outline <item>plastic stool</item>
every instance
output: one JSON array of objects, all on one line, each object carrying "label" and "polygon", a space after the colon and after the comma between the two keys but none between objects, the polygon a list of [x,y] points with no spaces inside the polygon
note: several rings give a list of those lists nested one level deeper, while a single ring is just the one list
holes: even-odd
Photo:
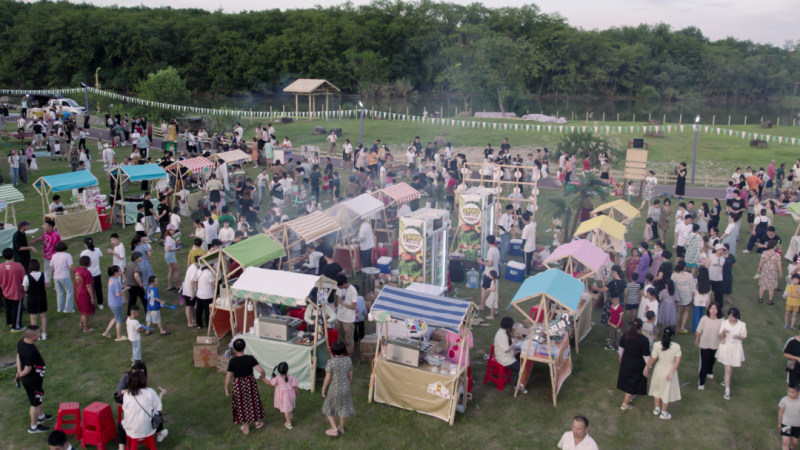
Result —
[{"label": "plastic stool", "polygon": [[542,323],[544,319],[544,310],[539,310],[539,305],[535,305],[530,308],[529,316],[537,322]]},{"label": "plastic stool", "polygon": [[388,256],[389,250],[389,248],[383,247],[374,247],[373,249],[372,260],[373,258],[373,263],[377,263],[377,260],[381,257]]},{"label": "plastic stool", "polygon": [[[81,414],[79,402],[66,402],[59,404],[55,429],[63,431],[64,433],[68,435],[72,434],[76,436],[76,439],[80,440],[82,436],[81,419]],[[64,425],[73,425],[68,428],[64,428]]]},{"label": "plastic stool", "polygon": [[490,355],[487,366],[487,372],[484,379],[483,384],[487,384],[487,381],[491,381],[497,384],[497,391],[503,391],[505,384],[511,381],[511,369],[500,364],[494,357],[494,344],[490,351]]},{"label": "plastic stool", "polygon": [[129,435],[126,439],[126,450],[136,450],[140,444],[144,444],[148,450],[156,450],[156,442],[155,433],[147,437],[141,438],[131,438]]},{"label": "plastic stool", "polygon": [[104,450],[107,442],[116,438],[116,426],[110,405],[100,402],[94,402],[83,410],[83,424],[81,444],[84,449],[89,445],[95,446],[100,450]]}]

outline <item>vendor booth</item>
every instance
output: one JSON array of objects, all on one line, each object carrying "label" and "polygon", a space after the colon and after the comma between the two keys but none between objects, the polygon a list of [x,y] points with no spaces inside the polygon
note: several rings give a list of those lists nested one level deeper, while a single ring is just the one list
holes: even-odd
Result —
[{"label": "vendor booth", "polygon": [[361,243],[355,242],[363,219],[369,219],[373,230],[373,240],[378,247],[374,229],[378,217],[385,218],[384,212],[385,208],[384,203],[369,194],[363,194],[355,198],[338,203],[323,212],[333,219],[341,227],[341,232],[338,236],[334,256],[336,260],[336,253],[340,254],[339,259],[349,258],[349,264],[340,264],[346,269],[356,267],[353,263],[357,258],[361,264],[360,257],[356,256]]},{"label": "vendor booth", "polygon": [[497,191],[492,188],[476,186],[467,189],[460,194],[458,201],[458,210],[459,224],[453,239],[451,250],[463,254],[466,269],[478,267],[477,260],[484,257],[487,247],[486,237],[493,234],[496,221],[497,207],[495,195]]},{"label": "vendor booth", "polygon": [[[550,269],[525,280],[511,301],[509,308],[513,307],[523,315],[528,323],[535,317],[534,325],[526,331],[527,335],[520,346],[520,360],[521,368],[519,376],[519,384],[525,387],[534,363],[547,363],[551,380],[553,404],[557,405],[557,396],[564,382],[572,370],[568,328],[575,319],[580,309],[581,295],[584,290],[584,283],[557,269]],[[526,303],[530,303],[534,306],[528,312]]]},{"label": "vendor booth", "polygon": [[221,160],[222,161],[229,164],[241,164],[252,161],[251,155],[241,150],[238,149],[225,152],[215,153],[211,155],[211,161],[217,162]]},{"label": "vendor booth", "polygon": [[[611,262],[606,252],[584,239],[580,239],[558,246],[542,263],[549,269],[559,266],[566,273],[583,282],[587,288],[588,278],[604,279],[604,271]],[[577,319],[574,327],[575,349],[579,353],[579,343],[588,333],[591,329],[591,302],[587,300],[577,312]]]},{"label": "vendor booth", "polygon": [[[384,242],[393,242],[397,241],[398,235],[398,208],[404,204],[420,198],[419,192],[406,183],[401,182],[377,191],[374,195],[386,205],[385,219],[383,223],[379,222],[375,227],[376,236]],[[392,254],[396,257],[398,255]]]},{"label": "vendor booth", "polygon": [[21,192],[11,185],[5,184],[7,185],[0,185],[0,210],[5,210],[4,219],[4,223],[8,225],[8,212],[11,211],[13,223],[15,226],[17,223],[14,204],[20,202],[24,202],[24,197]]},{"label": "vendor booth", "polygon": [[[307,256],[306,251],[306,245],[331,234],[341,232],[341,227],[334,219],[322,212],[318,211],[272,227],[268,233],[284,246],[289,258],[287,262],[289,270],[294,266],[303,262]],[[344,269],[349,268],[337,259]],[[355,249],[358,256],[358,247],[356,244]],[[347,263],[350,264],[349,255]]]},{"label": "vendor booth", "polygon": [[216,337],[221,338],[230,331],[234,330],[233,334],[244,332],[252,325],[252,317],[250,322],[246,323],[244,318],[245,314],[242,304],[234,304],[230,295],[231,284],[247,267],[257,267],[276,259],[284,257],[286,254],[282,246],[269,236],[262,234],[258,234],[242,241],[204,255],[199,262],[206,265],[216,274],[216,278],[220,280],[215,286],[214,300],[211,305],[208,335],[212,326]]},{"label": "vendor booth", "polygon": [[[112,184],[117,191],[121,189],[124,183],[129,182],[141,182],[146,181],[159,180],[167,178],[167,174],[162,167],[156,164],[143,164],[139,165],[130,165],[118,166],[108,170],[107,173],[112,179]],[[123,229],[128,222],[128,218],[132,216],[135,223],[136,209],[136,205],[141,202],[131,202],[120,200],[114,202],[112,210],[112,216],[122,224]],[[112,192],[112,196],[116,199],[120,197],[117,192]],[[155,182],[151,186],[152,191],[156,189]],[[154,209],[157,205],[155,200],[153,200]]]},{"label": "vendor booth", "polygon": [[399,219],[399,257],[398,262],[400,287],[405,287],[412,283],[423,283],[446,288],[447,284],[447,277],[446,273],[448,261],[447,244],[447,234],[450,227],[450,212],[442,209],[422,208]]},{"label": "vendor booth", "polygon": [[633,223],[636,218],[640,217],[640,211],[626,201],[621,199],[619,199],[604,204],[597,207],[591,211],[591,216],[598,216],[601,212],[624,225],[629,225]]},{"label": "vendor booth", "polygon": [[275,367],[282,361],[288,362],[290,374],[297,378],[300,388],[315,392],[315,377],[317,367],[325,367],[328,357],[325,333],[318,332],[306,333],[298,332],[297,329],[303,320],[276,314],[276,308],[261,308],[256,305],[279,305],[289,307],[308,305],[315,308],[315,320],[322,320],[327,329],[327,318],[315,304],[306,302],[313,288],[317,288],[318,297],[327,298],[329,291],[335,288],[334,283],[324,277],[248,267],[231,287],[231,293],[233,297],[244,299],[245,307],[245,322],[251,308],[258,316],[253,325],[243,337],[246,343],[245,353],[255,356],[261,366],[265,368]]},{"label": "vendor booth", "polygon": [[[460,344],[469,342],[474,305],[468,301],[419,293],[386,285],[381,291],[371,309],[369,317],[377,322],[377,344],[370,381],[369,400],[419,412],[430,415],[453,424],[457,405],[465,407],[468,399],[469,346]],[[456,343],[449,348],[445,345],[447,341]],[[448,333],[456,335],[448,340]],[[430,339],[438,336],[441,340]]]},{"label": "vendor booth", "polygon": [[194,176],[201,176],[203,181],[211,175],[214,164],[203,156],[193,158],[177,161],[166,167],[166,172],[175,178],[173,198],[173,205],[177,204],[175,198],[181,190],[186,189],[188,193],[186,201],[189,212],[196,210],[198,201],[205,198],[205,192],[196,185],[190,183],[186,183],[184,179]]},{"label": "vendor booth", "polygon": [[618,253],[622,251],[625,245],[624,238],[626,231],[626,227],[620,223],[606,215],[601,215],[580,223],[573,236],[578,237],[588,233],[591,235],[586,239],[596,246],[606,251],[613,251]]},{"label": "vendor booth", "polygon": [[[43,209],[43,220],[49,218],[54,220],[59,233],[63,239],[92,234],[101,231],[101,227],[97,210],[86,195],[81,194],[79,199],[78,190],[84,189],[94,186],[98,186],[98,180],[88,171],[80,171],[41,177],[32,184],[41,197]],[[64,205],[63,211],[48,213],[48,203],[52,193],[75,190],[72,196],[72,203]]]}]

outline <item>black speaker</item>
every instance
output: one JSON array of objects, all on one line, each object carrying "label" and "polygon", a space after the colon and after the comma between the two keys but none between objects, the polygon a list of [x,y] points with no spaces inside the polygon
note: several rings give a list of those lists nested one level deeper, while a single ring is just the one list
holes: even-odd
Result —
[{"label": "black speaker", "polygon": [[633,148],[644,148],[644,139],[642,138],[634,138],[633,141]]},{"label": "black speaker", "polygon": [[465,269],[464,260],[459,260],[451,259],[449,262],[449,268],[450,282],[455,283],[460,283],[465,281]]}]

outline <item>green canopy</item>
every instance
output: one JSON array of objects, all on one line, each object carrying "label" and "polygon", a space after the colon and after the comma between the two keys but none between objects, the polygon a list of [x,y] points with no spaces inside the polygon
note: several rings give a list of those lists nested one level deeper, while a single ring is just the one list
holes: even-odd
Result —
[{"label": "green canopy", "polygon": [[265,234],[258,234],[242,241],[222,249],[223,253],[230,257],[243,267],[258,267],[265,263],[275,259],[284,257],[286,254],[282,246],[270,237]]}]

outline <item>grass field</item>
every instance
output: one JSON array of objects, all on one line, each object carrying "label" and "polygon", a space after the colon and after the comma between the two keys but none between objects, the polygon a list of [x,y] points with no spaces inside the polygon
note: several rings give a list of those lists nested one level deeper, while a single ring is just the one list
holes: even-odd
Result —
[{"label": "grass field", "polygon": [[[454,426],[421,414],[384,405],[367,403],[369,364],[357,364],[352,387],[357,414],[350,423],[347,435],[333,440],[324,435],[325,425],[320,394],[301,391],[294,416],[295,430],[285,430],[281,414],[272,408],[272,388],[260,387],[267,415],[265,428],[243,437],[230,419],[230,403],[223,392],[223,375],[211,369],[196,369],[191,364],[192,343],[199,332],[186,328],[182,311],[164,311],[165,326],[174,335],[143,337],[143,356],[149,367],[150,384],[168,389],[163,406],[170,435],[160,448],[298,448],[326,446],[348,448],[553,448],[575,414],[584,414],[591,420],[590,433],[602,448],[774,448],[780,444],[775,425],[778,399],[784,394],[782,344],[792,335],[782,327],[783,303],[778,293],[778,306],[756,305],[757,285],[753,278],[758,256],[740,254],[734,271],[735,287],[734,299],[751,334],[744,344],[747,358],[742,368],[733,372],[732,401],[722,400],[722,387],[711,382],[703,393],[695,390],[698,355],[690,335],[676,337],[685,354],[679,372],[684,399],[670,406],[674,419],[666,422],[651,416],[651,398],[636,399],[634,411],[619,411],[622,393],[615,389],[618,364],[615,355],[602,349],[607,333],[599,323],[599,311],[594,310],[595,328],[581,344],[581,354],[573,356],[573,372],[562,387],[557,408],[551,403],[549,378],[543,366],[534,368],[537,378],[529,386],[530,394],[513,399],[509,387],[503,392],[481,384],[485,370],[483,355],[487,351],[500,320],[474,329],[475,345],[471,355],[475,381],[474,397],[465,414],[458,415]],[[78,316],[55,313],[55,293],[50,290],[49,339],[38,344],[48,367],[45,383],[45,411],[54,414],[60,401],[79,401],[83,407],[94,401],[113,403],[112,394],[120,374],[129,368],[130,343],[108,341],[99,335],[112,313],[106,308],[89,321],[97,332],[86,336],[77,329]],[[490,140],[496,147],[506,133],[515,147],[555,146],[555,136],[530,133],[465,130],[370,120],[365,125],[365,142],[379,138],[397,147],[418,134],[424,142],[448,131],[455,146],[480,146]],[[797,152],[792,147],[773,145],[759,156],[742,140],[704,135],[700,147],[708,168],[727,176],[735,165],[766,165],[771,157],[791,164]],[[43,448],[47,435],[27,435],[27,401],[23,391],[13,387],[13,369],[0,370],[0,433],[4,438],[3,447],[16,449]],[[691,133],[687,132],[651,143],[651,160],[663,163],[691,156]],[[279,135],[289,135],[296,144],[322,145],[324,136],[311,136],[314,121],[277,126]],[[30,219],[36,228],[41,225],[41,203],[31,185],[21,187],[27,202],[17,206],[17,217]],[[559,191],[542,190],[539,213],[539,243],[548,244],[552,237],[544,231],[555,209],[546,199],[565,195]],[[13,360],[18,334],[0,333],[0,361]],[[795,226],[791,218],[781,216],[775,221],[786,248]],[[353,142],[358,140],[358,121],[331,121],[321,126],[342,127]],[[67,164],[40,159],[40,176],[69,170]],[[501,280],[500,306],[505,308],[519,284]],[[162,281],[167,273],[162,253],[156,245],[152,264]],[[644,221],[639,219],[628,232],[628,241],[640,241]],[[479,300],[479,292],[459,285],[457,296]],[[81,238],[66,241],[74,258],[82,249]],[[107,231],[93,236],[102,251],[109,247]],[[134,228],[112,228],[129,244]],[[102,163],[92,164],[93,173],[102,180]],[[182,270],[185,266],[186,248],[178,253]],[[717,381],[721,380],[722,368],[717,366]],[[107,192],[107,181],[100,182]]]}]

